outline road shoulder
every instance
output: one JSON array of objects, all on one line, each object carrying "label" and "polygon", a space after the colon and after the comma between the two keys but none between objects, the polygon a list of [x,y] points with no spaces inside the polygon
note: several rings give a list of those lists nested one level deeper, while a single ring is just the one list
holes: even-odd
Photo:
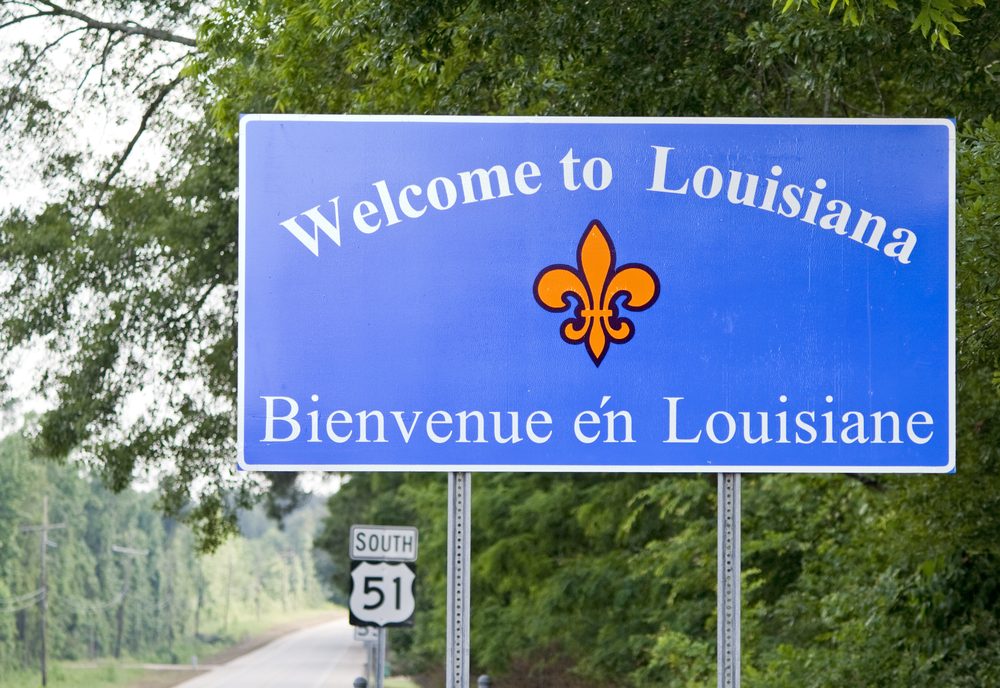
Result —
[{"label": "road shoulder", "polygon": [[276,625],[262,632],[251,636],[231,646],[204,658],[199,658],[200,669],[183,669],[172,667],[166,671],[148,669],[143,676],[128,684],[127,688],[170,688],[200,675],[209,667],[222,665],[263,647],[272,642],[288,634],[335,620],[346,616],[346,610],[338,608],[316,612]]}]

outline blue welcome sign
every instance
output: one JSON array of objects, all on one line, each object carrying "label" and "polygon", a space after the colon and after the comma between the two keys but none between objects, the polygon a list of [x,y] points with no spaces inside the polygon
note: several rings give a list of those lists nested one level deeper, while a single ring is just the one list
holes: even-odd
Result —
[{"label": "blue welcome sign", "polygon": [[241,122],[239,425],[240,466],[260,470],[425,470],[947,472],[955,466],[954,235],[954,126],[947,120],[612,119],[250,115]]}]

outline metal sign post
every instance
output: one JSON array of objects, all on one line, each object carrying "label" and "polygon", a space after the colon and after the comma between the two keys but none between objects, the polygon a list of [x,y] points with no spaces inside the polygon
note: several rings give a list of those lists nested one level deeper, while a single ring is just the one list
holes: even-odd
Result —
[{"label": "metal sign post", "polygon": [[448,611],[446,683],[447,688],[469,688],[470,569],[471,551],[471,474],[467,472],[451,472],[449,476],[449,506],[448,525],[449,529],[448,552]]},{"label": "metal sign post", "polygon": [[718,485],[718,572],[717,595],[717,646],[718,688],[740,688],[741,646],[740,642],[741,572],[741,476],[737,473],[719,474]]},{"label": "metal sign post", "polygon": [[379,628],[377,632],[378,639],[377,644],[375,670],[375,688],[384,688],[386,649],[387,629],[383,628]]},{"label": "metal sign post", "polygon": [[363,643],[365,651],[365,675],[364,677],[366,686],[374,686],[374,674],[376,665],[378,662],[377,654],[378,644],[378,639],[380,631],[379,627],[365,626],[354,626],[354,639]]}]

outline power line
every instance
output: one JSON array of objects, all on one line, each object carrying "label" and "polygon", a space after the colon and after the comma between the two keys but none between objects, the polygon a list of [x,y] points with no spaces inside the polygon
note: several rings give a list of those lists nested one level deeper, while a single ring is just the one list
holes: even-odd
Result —
[{"label": "power line", "polygon": [[107,602],[103,602],[96,600],[90,600],[83,598],[60,598],[57,603],[64,608],[71,608],[76,611],[80,612],[91,611],[98,611],[116,606],[121,602],[124,596],[124,592],[119,592],[116,596]]},{"label": "power line", "polygon": [[0,612],[7,613],[15,613],[23,610],[35,604],[44,592],[40,589],[29,593],[13,598],[10,603],[6,603],[0,607]]}]

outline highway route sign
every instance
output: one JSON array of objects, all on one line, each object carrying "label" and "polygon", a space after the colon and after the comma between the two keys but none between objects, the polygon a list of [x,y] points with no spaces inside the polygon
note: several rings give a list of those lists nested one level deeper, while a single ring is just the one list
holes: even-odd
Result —
[{"label": "highway route sign", "polygon": [[415,607],[414,585],[415,579],[415,565],[409,562],[398,563],[357,561],[352,563],[351,572],[351,586],[349,600],[350,624],[356,626],[396,627],[401,626],[412,626]]}]

